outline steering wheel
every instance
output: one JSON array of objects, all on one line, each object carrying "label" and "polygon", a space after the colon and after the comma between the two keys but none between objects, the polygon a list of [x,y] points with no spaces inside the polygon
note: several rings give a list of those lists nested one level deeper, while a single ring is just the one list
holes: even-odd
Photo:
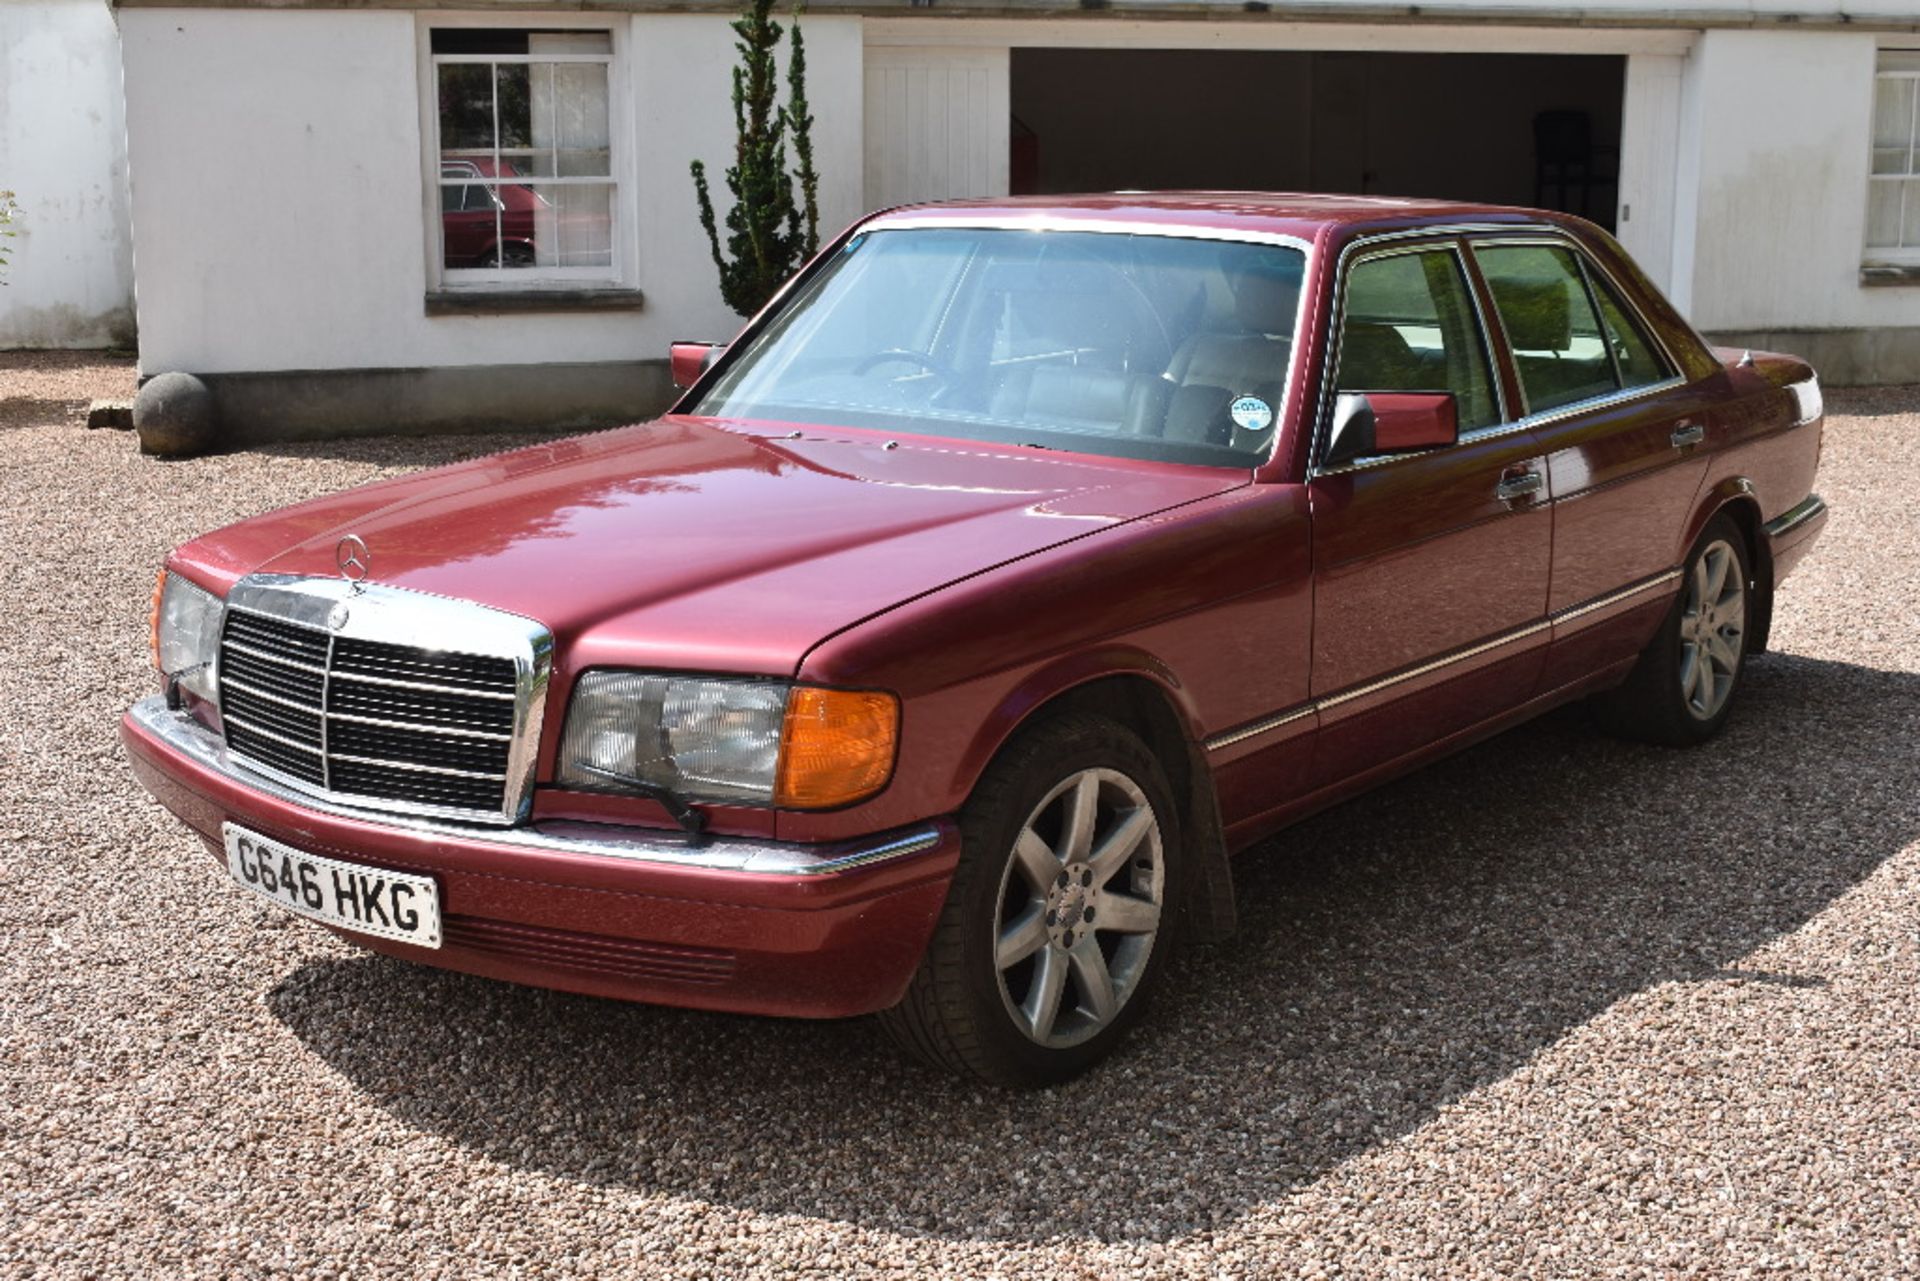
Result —
[{"label": "steering wheel", "polygon": [[900,348],[881,350],[861,359],[853,367],[853,374],[862,375],[884,363],[900,361],[912,363],[937,376],[944,385],[960,381],[961,374],[949,364],[929,354]]}]

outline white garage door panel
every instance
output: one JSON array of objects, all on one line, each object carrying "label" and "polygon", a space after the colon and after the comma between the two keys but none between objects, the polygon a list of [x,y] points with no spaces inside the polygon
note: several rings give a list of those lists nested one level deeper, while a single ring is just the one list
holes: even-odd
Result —
[{"label": "white garage door panel", "polygon": [[1008,50],[868,47],[865,62],[865,195],[870,209],[925,200],[1004,195],[1008,188]]},{"label": "white garage door panel", "polygon": [[1628,57],[1622,129],[1617,237],[1653,281],[1664,291],[1673,292],[1677,170],[1681,128],[1681,90],[1685,58],[1666,54],[1635,54]]}]

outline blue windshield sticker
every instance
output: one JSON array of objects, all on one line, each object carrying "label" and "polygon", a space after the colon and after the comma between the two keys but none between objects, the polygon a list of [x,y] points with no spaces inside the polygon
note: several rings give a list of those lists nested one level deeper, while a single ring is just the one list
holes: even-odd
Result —
[{"label": "blue windshield sticker", "polygon": [[863,242],[865,238],[865,233],[860,233],[850,239],[843,249],[843,253],[851,253],[859,247]]},{"label": "blue windshield sticker", "polygon": [[1230,415],[1234,423],[1243,430],[1250,432],[1261,432],[1267,430],[1273,423],[1273,410],[1265,400],[1252,396],[1243,396],[1234,400],[1230,407]]}]

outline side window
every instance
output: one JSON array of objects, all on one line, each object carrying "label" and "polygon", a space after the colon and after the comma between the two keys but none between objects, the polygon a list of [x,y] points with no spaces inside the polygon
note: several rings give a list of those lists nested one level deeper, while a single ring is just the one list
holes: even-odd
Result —
[{"label": "side window", "polygon": [[1618,390],[1613,363],[1578,263],[1569,250],[1548,245],[1493,245],[1474,250],[1503,323],[1530,412],[1539,412]]},{"label": "side window", "polygon": [[1497,424],[1501,418],[1492,383],[1486,345],[1473,309],[1469,288],[1456,252],[1449,248],[1362,258],[1347,271],[1336,389],[1341,392],[1436,391],[1454,393],[1459,430],[1464,432]]},{"label": "side window", "polygon": [[1629,389],[1664,381],[1671,372],[1659,356],[1645,332],[1606,282],[1590,269],[1586,273],[1599,308],[1609,343],[1614,355],[1622,387]]}]

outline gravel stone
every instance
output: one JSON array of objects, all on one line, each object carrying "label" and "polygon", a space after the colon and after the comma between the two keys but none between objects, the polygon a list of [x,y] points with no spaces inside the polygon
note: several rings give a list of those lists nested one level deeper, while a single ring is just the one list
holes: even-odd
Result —
[{"label": "gravel stone", "polygon": [[1242,935],[1177,961],[1158,1009],[1117,1060],[1084,1079],[1038,1095],[1001,1095],[908,1065],[862,1024],[774,1021],[632,1006],[513,987],[382,959],[254,901],[130,778],[115,737],[118,714],[154,686],[144,639],[151,578],[166,549],[201,530],[341,487],[517,443],[503,436],[307,443],[160,464],[83,425],[87,400],[127,394],[125,363],[0,356],[0,601],[0,939],[0,1274],[62,1276],[666,1276],[1297,1277],[1896,1276],[1920,1273],[1920,574],[1920,388],[1833,394],[1820,487],[1834,511],[1823,540],[1781,593],[1772,654],[1759,659],[1723,738],[1685,753],[1606,740],[1574,709],[1526,726],[1283,834],[1239,862]]}]

